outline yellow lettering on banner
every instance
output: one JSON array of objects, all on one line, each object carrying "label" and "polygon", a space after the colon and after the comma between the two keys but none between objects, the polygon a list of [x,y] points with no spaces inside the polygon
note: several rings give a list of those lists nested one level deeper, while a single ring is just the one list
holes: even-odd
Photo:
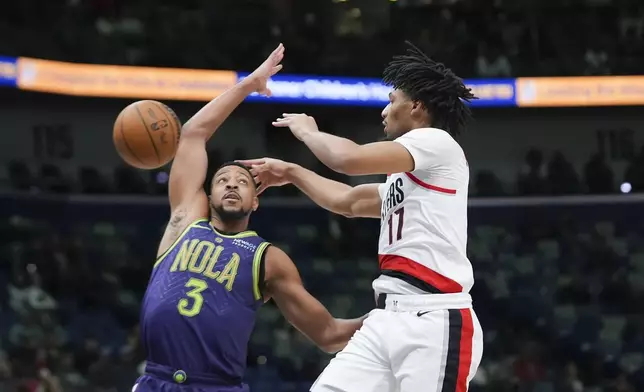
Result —
[{"label": "yellow lettering on banner", "polygon": [[591,106],[635,106],[644,105],[644,76],[598,76],[596,77],[573,77],[531,78],[518,78],[516,83],[517,87],[517,105],[523,107],[568,107]]},{"label": "yellow lettering on banner", "polygon": [[68,95],[128,98],[167,99],[181,100],[209,101],[237,83],[237,75],[234,71],[165,68],[105,65],[70,63],[21,57],[18,61],[18,75],[29,75],[29,78],[19,78],[17,82],[20,89]]}]

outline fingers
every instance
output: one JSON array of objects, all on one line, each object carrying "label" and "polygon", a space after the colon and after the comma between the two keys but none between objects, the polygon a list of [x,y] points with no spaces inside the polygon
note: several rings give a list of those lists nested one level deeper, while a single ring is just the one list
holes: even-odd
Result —
[{"label": "fingers", "polygon": [[278,127],[289,127],[289,126],[291,123],[289,119],[281,118],[279,118],[272,122],[272,124],[273,126]]},{"label": "fingers", "polygon": [[262,165],[266,163],[266,160],[263,158],[256,158],[258,159],[240,160],[236,160],[235,162],[239,163],[245,166],[250,167],[258,165]]},{"label": "fingers", "polygon": [[270,171],[270,169],[269,165],[265,164],[259,164],[257,165],[252,165],[249,170],[253,176],[258,176],[262,173],[269,171]]},{"label": "fingers", "polygon": [[272,54],[276,54],[283,53],[285,48],[283,44],[284,43],[280,43],[272,53]]},{"label": "fingers", "polygon": [[306,117],[310,117],[306,114],[302,113],[284,113],[283,112],[282,117],[277,118],[273,123],[272,121],[272,125],[276,127],[287,127],[291,125],[296,118]]},{"label": "fingers", "polygon": [[272,68],[271,72],[271,76],[272,76],[279,72],[283,67],[283,65],[282,64],[278,64],[278,65]]},{"label": "fingers", "polygon": [[265,191],[268,187],[263,184],[260,184],[257,189],[257,194],[258,196]]},{"label": "fingers", "polygon": [[270,57],[275,63],[279,63],[283,58],[285,49],[283,44],[281,42],[276,49],[272,52]]}]

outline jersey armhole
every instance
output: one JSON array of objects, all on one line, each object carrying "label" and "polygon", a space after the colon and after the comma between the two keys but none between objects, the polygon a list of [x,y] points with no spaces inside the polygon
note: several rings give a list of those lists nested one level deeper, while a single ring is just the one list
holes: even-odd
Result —
[{"label": "jersey armhole", "polygon": [[263,300],[263,292],[265,288],[265,260],[266,250],[271,244],[268,242],[262,242],[259,246],[255,253],[253,261],[253,288],[254,296],[255,300]]},{"label": "jersey armhole", "polygon": [[189,231],[192,228],[203,222],[208,222],[209,220],[205,218],[200,218],[193,221],[185,227],[185,228],[180,234],[172,243],[162,254],[158,256],[153,267],[156,268],[175,247],[180,243],[183,238]]}]

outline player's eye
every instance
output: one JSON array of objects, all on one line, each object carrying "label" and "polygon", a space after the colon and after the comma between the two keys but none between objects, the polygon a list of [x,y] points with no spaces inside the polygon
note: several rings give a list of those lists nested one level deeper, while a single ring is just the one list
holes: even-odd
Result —
[{"label": "player's eye", "polygon": [[241,179],[238,181],[242,184],[247,185],[248,183],[249,182],[245,179]]},{"label": "player's eye", "polygon": [[222,177],[218,179],[217,183],[221,183],[226,181],[226,179]]}]

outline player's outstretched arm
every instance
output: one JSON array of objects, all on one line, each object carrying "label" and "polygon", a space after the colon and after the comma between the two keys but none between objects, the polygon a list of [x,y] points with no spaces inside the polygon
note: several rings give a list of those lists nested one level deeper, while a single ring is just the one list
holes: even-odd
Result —
[{"label": "player's outstretched arm", "polygon": [[298,165],[271,158],[264,158],[260,159],[242,161],[240,162],[248,166],[259,184],[259,193],[271,186],[279,186],[290,183],[297,187],[318,205],[329,211],[349,217],[361,217],[380,218],[381,200],[378,190],[379,184],[365,184],[354,187],[328,179]]},{"label": "player's outstretched arm", "polygon": [[[232,112],[249,94],[256,92],[266,95],[270,95],[270,91],[267,87],[267,80],[281,69],[280,63],[284,53],[284,47],[280,44],[271,54],[264,63],[246,78],[206,105],[198,112],[183,126],[178,149],[171,169],[169,183],[169,197],[173,217],[178,209],[182,209],[184,214],[191,215],[196,218],[208,213],[203,188],[207,171],[207,160],[206,143],[215,132]],[[192,211],[193,207],[204,211]]]},{"label": "player's outstretched arm", "polygon": [[391,141],[376,142],[363,145],[359,145],[350,140],[319,131],[314,118],[305,114],[284,114],[272,124],[277,127],[288,127],[299,140],[303,141],[319,160],[334,171],[349,175],[365,175],[399,173],[413,171],[415,166],[414,159],[408,150],[402,144]]},{"label": "player's outstretched arm", "polygon": [[287,320],[325,352],[332,353],[339,351],[345,347],[351,337],[361,327],[366,316],[358,319],[337,319],[332,316],[325,307],[304,288],[298,271],[290,257],[280,249],[271,245],[266,251],[265,259],[266,277],[266,295],[272,297]]},{"label": "player's outstretched arm", "polygon": [[178,148],[170,171],[169,184],[169,198],[172,216],[171,221],[177,220],[181,217],[191,220],[208,215],[208,209],[207,196],[203,189],[203,185],[206,179],[208,160],[206,143],[232,111],[253,91],[250,81],[244,80],[225,92],[205,106],[183,126]]}]

